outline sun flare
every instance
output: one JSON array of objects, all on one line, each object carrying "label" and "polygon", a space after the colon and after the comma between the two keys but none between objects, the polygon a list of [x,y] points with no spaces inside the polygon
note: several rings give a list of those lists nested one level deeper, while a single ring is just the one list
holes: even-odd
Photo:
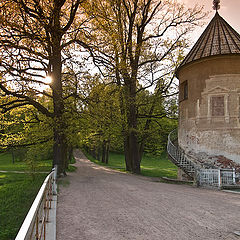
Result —
[{"label": "sun flare", "polygon": [[45,79],[45,83],[49,84],[53,81],[52,80],[51,76],[46,76]]}]

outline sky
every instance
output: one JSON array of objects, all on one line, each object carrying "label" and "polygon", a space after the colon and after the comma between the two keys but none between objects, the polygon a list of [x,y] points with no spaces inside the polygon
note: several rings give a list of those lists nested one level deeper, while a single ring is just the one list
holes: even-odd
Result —
[{"label": "sky", "polygon": [[[222,16],[240,35],[240,0],[220,0],[220,8],[218,11],[221,17]],[[180,0],[185,3],[187,7],[194,7],[195,4],[202,5],[204,5],[204,11],[209,12],[208,18],[205,20],[206,24],[201,28],[196,29],[193,33],[194,37],[196,36],[198,38],[204,30],[212,18],[215,14],[215,10],[213,10],[213,0]]]}]

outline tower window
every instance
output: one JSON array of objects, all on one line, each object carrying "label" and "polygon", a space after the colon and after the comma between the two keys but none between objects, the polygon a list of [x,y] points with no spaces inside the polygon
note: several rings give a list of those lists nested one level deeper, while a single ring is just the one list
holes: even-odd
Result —
[{"label": "tower window", "polygon": [[211,100],[212,112],[212,116],[218,117],[219,116],[224,116],[224,96],[212,96]]},{"label": "tower window", "polygon": [[185,81],[184,82],[180,84],[180,88],[179,91],[180,89],[179,93],[180,91],[179,96],[179,101],[182,101],[188,99],[188,82],[187,80]]}]

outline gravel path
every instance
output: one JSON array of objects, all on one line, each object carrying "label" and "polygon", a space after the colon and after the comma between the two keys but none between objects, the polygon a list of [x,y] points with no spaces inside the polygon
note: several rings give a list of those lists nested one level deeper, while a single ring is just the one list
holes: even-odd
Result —
[{"label": "gravel path", "polygon": [[57,240],[198,240],[220,240],[225,239],[227,240],[240,239],[232,232],[240,230],[240,195],[196,188],[190,186],[182,185],[166,184],[152,181],[148,178],[118,172],[104,168],[88,161],[81,152],[75,152],[77,163],[74,165],[78,167],[77,172],[71,173],[62,180],[65,184],[60,185],[60,191],[58,199],[57,218]]}]

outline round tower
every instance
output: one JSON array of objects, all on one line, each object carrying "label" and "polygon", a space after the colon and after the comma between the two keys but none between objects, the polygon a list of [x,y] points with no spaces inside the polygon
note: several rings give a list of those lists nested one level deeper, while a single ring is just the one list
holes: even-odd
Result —
[{"label": "round tower", "polygon": [[178,137],[179,145],[185,152],[198,158],[202,161],[206,158],[214,158],[223,157],[234,161],[239,164],[240,162],[240,36],[218,13],[218,0],[215,4],[216,14],[208,25],[203,33],[181,64],[176,73],[179,80],[179,122]]}]

